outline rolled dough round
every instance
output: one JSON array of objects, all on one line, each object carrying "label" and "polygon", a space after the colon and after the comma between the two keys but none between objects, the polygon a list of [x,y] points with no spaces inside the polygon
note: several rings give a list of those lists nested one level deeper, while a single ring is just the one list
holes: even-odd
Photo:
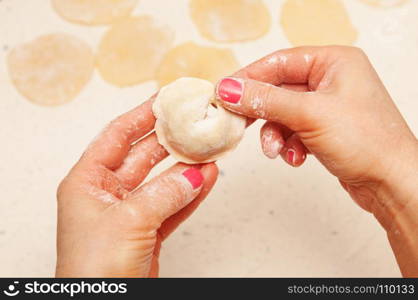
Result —
[{"label": "rolled dough round", "polygon": [[138,0],[52,0],[52,5],[53,7],[59,15],[68,21],[85,25],[100,25],[112,23],[118,21],[122,18],[130,15],[137,4]]},{"label": "rolled dough round", "polygon": [[53,106],[60,105],[68,102],[76,97],[91,78],[94,68],[94,58],[93,53],[89,46],[83,41],[71,35],[62,33],[57,33],[41,36],[34,40],[25,44],[20,45],[11,50],[7,60],[9,73],[12,81],[19,92],[30,101],[40,105]]},{"label": "rolled dough round", "polygon": [[158,25],[151,16],[138,16],[131,17],[113,25],[106,33],[100,42],[96,60],[99,72],[106,81],[117,86],[123,87],[137,84],[149,80],[154,79],[156,70],[164,55],[168,50],[174,38],[173,32],[168,27]]},{"label": "rolled dough round", "polygon": [[288,0],[282,5],[281,16],[281,22],[282,28],[286,36],[293,46],[310,45],[328,45],[332,44],[343,45],[351,45],[357,40],[357,31],[352,24],[344,5],[341,0]]},{"label": "rolled dough round", "polygon": [[246,121],[244,117],[232,113],[226,110],[216,103],[214,96],[214,85],[208,81],[196,78],[185,77],[177,80],[161,89],[153,104],[153,112],[157,119],[155,129],[159,142],[173,157],[182,162],[189,163],[202,163],[214,161],[218,159],[234,149],[242,138],[245,130]]},{"label": "rolled dough round", "polygon": [[192,19],[200,32],[205,38],[217,42],[234,42],[252,40],[256,39],[267,33],[270,28],[271,22],[269,11],[262,0],[190,0],[190,10]]},{"label": "rolled dough round", "polygon": [[208,80],[215,83],[221,78],[230,74],[231,74],[239,68],[239,65],[232,51],[228,49],[219,48],[196,45],[194,42],[188,42],[171,49],[165,56],[157,70],[156,78],[160,86],[164,86],[181,77],[195,77]]}]

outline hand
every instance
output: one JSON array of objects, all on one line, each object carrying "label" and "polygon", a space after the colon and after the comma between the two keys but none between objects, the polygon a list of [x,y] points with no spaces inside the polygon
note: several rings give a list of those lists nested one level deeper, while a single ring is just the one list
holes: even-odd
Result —
[{"label": "hand", "polygon": [[142,186],[138,187],[153,167],[169,154],[158,143],[154,133],[147,135],[154,127],[155,120],[151,110],[151,101],[147,101],[137,108],[119,117],[111,123],[89,147],[80,160],[62,182],[58,190],[58,232],[56,277],[145,277],[158,275],[158,260],[161,243],[176,227],[192,213],[213,187],[217,177],[217,168],[215,164],[192,166],[177,164]]},{"label": "hand", "polygon": [[418,274],[418,222],[418,189],[416,184],[418,177],[418,144],[416,139],[396,107],[365,54],[359,49],[348,47],[300,47],[276,52],[252,64],[230,77],[222,80],[217,87],[217,95],[222,101],[224,107],[234,112],[253,118],[267,120],[261,131],[261,141],[264,154],[271,158],[281,155],[288,164],[298,166],[304,162],[307,153],[312,153],[333,174],[338,178],[343,186],[361,207],[374,214],[386,229],[398,259],[404,274]]}]

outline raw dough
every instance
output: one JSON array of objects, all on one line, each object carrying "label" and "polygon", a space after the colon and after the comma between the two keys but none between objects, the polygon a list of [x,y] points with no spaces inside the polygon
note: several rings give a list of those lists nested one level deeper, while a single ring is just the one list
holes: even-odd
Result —
[{"label": "raw dough", "polygon": [[306,45],[327,45],[331,44],[350,45],[356,41],[357,35],[357,30],[353,27],[348,14],[343,4],[340,0],[288,0],[282,5],[281,20],[281,24],[285,34],[290,42],[295,46]]},{"label": "raw dough", "polygon": [[168,152],[178,160],[187,163],[201,163],[214,161],[234,149],[242,138],[245,128],[246,121],[244,117],[232,113],[217,105],[214,99],[214,85],[210,82],[202,79],[185,77],[177,80],[161,89],[153,104],[153,112],[157,119],[155,128],[159,143],[165,147]]},{"label": "raw dough", "polygon": [[51,106],[58,105],[68,102],[75,98],[90,79],[92,75],[94,67],[94,57],[92,51],[86,43],[71,35],[60,33],[42,36],[26,44],[20,45],[13,49],[8,56],[8,67],[10,76],[13,83],[21,94],[33,102],[42,105],[47,105]]},{"label": "raw dough", "polygon": [[197,45],[191,42],[187,42],[172,49],[166,54],[157,71],[156,78],[161,87],[181,77],[196,77],[208,80],[215,83],[222,77],[231,74],[239,68],[239,65],[232,51],[228,49],[217,48],[213,47],[206,47]]},{"label": "raw dough", "polygon": [[109,24],[119,20],[124,17],[129,16],[137,4],[138,0],[52,0],[52,4],[57,13],[66,20],[72,22],[87,25],[98,25]]},{"label": "raw dough", "polygon": [[409,1],[410,0],[360,0],[363,2],[370,5],[378,7],[393,7],[402,5]]},{"label": "raw dough", "polygon": [[207,39],[218,42],[231,42],[244,41],[256,39],[262,36],[268,32],[271,24],[271,20],[269,12],[262,0],[191,0],[190,5],[191,17],[201,34]]},{"label": "raw dough", "polygon": [[97,58],[97,63],[98,69],[103,78],[110,83],[121,87],[133,85],[149,80],[154,79],[156,70],[164,55],[168,51],[173,39],[173,33],[167,28],[158,26],[150,16],[140,16],[129,18],[121,22],[116,24],[105,34],[100,43]]}]

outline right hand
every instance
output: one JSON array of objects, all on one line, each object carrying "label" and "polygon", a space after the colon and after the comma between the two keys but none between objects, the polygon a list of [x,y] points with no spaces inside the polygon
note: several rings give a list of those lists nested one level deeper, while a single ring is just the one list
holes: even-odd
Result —
[{"label": "right hand", "polygon": [[[338,178],[343,186],[361,207],[374,214],[390,234],[394,230],[406,232],[401,214],[414,214],[408,221],[412,227],[410,234],[417,236],[418,226],[418,213],[410,213],[413,207],[418,207],[417,191],[418,165],[418,142],[395,105],[365,54],[357,48],[332,46],[330,47],[303,47],[278,51],[246,67],[230,77],[222,79],[217,87],[217,94],[225,108],[251,118],[268,120],[261,130],[261,139],[264,152],[270,159],[280,155],[292,166],[299,166],[304,162],[307,153],[311,153],[333,174]],[[418,254],[415,255],[416,263],[414,272],[418,273]],[[412,244],[418,247],[418,237]],[[405,262],[410,261],[410,255]]]}]

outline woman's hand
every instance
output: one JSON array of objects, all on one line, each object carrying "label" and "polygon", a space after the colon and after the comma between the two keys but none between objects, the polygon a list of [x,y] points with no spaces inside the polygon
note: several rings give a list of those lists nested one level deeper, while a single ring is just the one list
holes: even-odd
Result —
[{"label": "woman's hand", "polygon": [[147,101],[137,108],[121,116],[112,122],[91,145],[61,184],[58,190],[58,232],[56,277],[145,277],[158,275],[158,260],[161,243],[176,227],[192,213],[212,188],[217,178],[217,168],[215,164],[209,164],[192,167],[184,164],[177,164],[142,186],[138,187],[153,167],[169,154],[158,143],[154,133],[147,135],[154,127],[155,120],[151,110],[151,101]]},{"label": "woman's hand", "polygon": [[308,153],[314,154],[328,170],[338,178],[343,186],[361,207],[374,214],[386,229],[404,275],[418,275],[418,169],[418,144],[416,139],[396,107],[365,54],[359,49],[348,47],[300,47],[276,52],[252,64],[230,77],[222,80],[217,87],[217,95],[222,101],[224,107],[234,112],[253,118],[267,120],[261,131],[261,140],[264,153],[272,159],[280,155],[292,166],[298,166],[303,163]]}]

